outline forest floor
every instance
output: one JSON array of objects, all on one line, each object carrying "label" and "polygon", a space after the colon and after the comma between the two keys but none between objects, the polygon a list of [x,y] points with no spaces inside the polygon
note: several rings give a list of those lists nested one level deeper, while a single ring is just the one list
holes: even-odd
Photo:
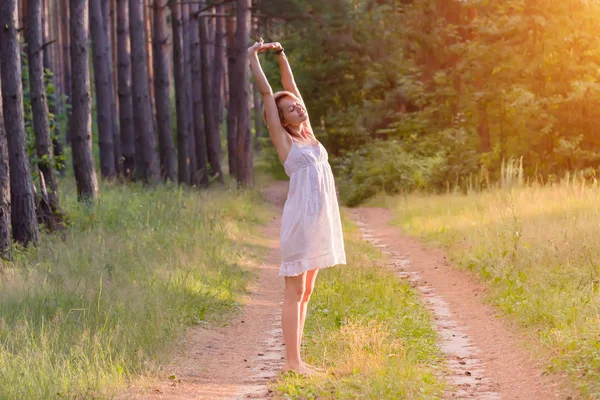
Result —
[{"label": "forest floor", "polygon": [[[485,303],[485,287],[467,271],[458,270],[448,263],[443,252],[404,235],[399,228],[390,225],[392,212],[382,208],[356,208],[350,212],[364,239],[388,256],[388,266],[402,279],[408,280],[419,292],[422,300],[431,311],[447,366],[445,379],[449,386],[443,398],[512,399],[525,399],[578,398],[566,390],[562,379],[544,374],[534,356],[527,348],[528,338],[525,332],[503,319],[493,307]],[[283,282],[278,276],[280,216],[273,218],[261,233],[268,241],[268,254],[256,272],[257,276],[244,303],[244,310],[226,326],[214,329],[198,328],[190,329],[172,363],[165,367],[162,380],[142,382],[133,386],[119,398],[170,399],[276,398],[267,383],[277,377],[283,363],[283,343],[280,331],[280,316]],[[280,209],[286,198],[287,182],[274,182],[263,190],[265,199]]]}]

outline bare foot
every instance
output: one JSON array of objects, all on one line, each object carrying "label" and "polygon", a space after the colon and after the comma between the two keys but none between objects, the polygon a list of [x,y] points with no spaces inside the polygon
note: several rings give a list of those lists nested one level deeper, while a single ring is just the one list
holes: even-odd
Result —
[{"label": "bare foot", "polygon": [[314,366],[307,363],[304,363],[304,365],[306,368],[314,373],[317,372],[321,372],[319,373],[325,372],[325,369],[320,367]]},{"label": "bare foot", "polygon": [[306,364],[301,362],[300,365],[296,366],[291,366],[291,365],[287,363],[283,366],[282,371],[282,373],[286,374],[292,372],[301,375],[309,375],[313,372],[306,365]]}]

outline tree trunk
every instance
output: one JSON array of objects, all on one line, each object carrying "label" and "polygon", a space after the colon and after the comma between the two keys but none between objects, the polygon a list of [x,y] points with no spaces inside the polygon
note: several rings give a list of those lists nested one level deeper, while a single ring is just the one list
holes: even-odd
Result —
[{"label": "tree trunk", "polygon": [[155,107],[154,76],[153,49],[151,40],[153,36],[152,31],[152,0],[143,0],[144,4],[144,15],[143,13],[146,44],[147,70],[148,70],[148,84],[150,96],[150,102],[153,115],[154,130],[156,133],[156,118]]},{"label": "tree trunk", "polygon": [[115,77],[113,60],[116,60],[113,53],[114,43],[114,31],[113,26],[114,22],[114,18],[111,11],[111,5],[114,0],[101,0],[102,8],[102,14],[106,40],[106,49],[108,69],[108,81],[110,105],[112,120],[111,120],[113,136],[113,150],[115,162],[115,168],[118,175],[122,174],[122,151],[120,141],[120,134],[117,119],[117,107],[115,83]]},{"label": "tree trunk", "polygon": [[117,55],[118,75],[119,115],[120,134],[120,138],[123,161],[122,174],[128,179],[132,179],[136,166],[136,148],[133,115],[131,92],[131,64],[130,47],[129,24],[129,13],[128,0],[117,0],[117,31],[118,39],[117,43],[118,51]]},{"label": "tree trunk", "polygon": [[220,157],[221,149],[219,132],[215,123],[215,116],[214,103],[211,99],[211,69],[209,61],[209,54],[208,47],[209,43],[208,32],[208,23],[207,18],[199,18],[201,71],[202,83],[202,95],[204,99],[203,104],[204,123],[206,139],[207,158],[210,165],[210,171],[211,175],[216,176],[219,182],[224,183],[224,179],[220,163]]},{"label": "tree trunk", "polygon": [[144,0],[130,0],[130,28],[132,55],[132,76],[134,123],[136,133],[139,137],[140,148],[143,161],[142,169],[143,176],[147,182],[153,184],[160,181],[160,168],[156,145],[156,139],[153,127],[153,118],[148,81],[148,76],[145,31],[143,15]]},{"label": "tree trunk", "polygon": [[7,134],[4,124],[1,89],[0,84],[0,257],[7,258],[10,256],[11,236],[11,212],[10,189],[9,162],[8,159]]},{"label": "tree trunk", "polygon": [[174,75],[176,108],[177,130],[178,162],[178,182],[181,184],[189,184],[189,162],[188,149],[187,145],[189,132],[188,133],[186,94],[184,65],[183,52],[183,43],[182,20],[181,11],[182,5],[177,3],[171,4],[173,53]]},{"label": "tree trunk", "polygon": [[26,245],[32,242],[37,242],[39,237],[38,226],[36,218],[34,198],[34,190],[31,178],[29,160],[26,145],[26,135],[24,122],[23,93],[21,79],[21,61],[17,26],[17,7],[16,0],[3,0],[0,6],[0,68],[2,87],[4,121],[6,130],[9,134],[7,140],[9,154],[12,228],[14,240]]},{"label": "tree trunk", "polygon": [[190,11],[189,29],[190,33],[190,56],[193,100],[193,129],[195,140],[195,150],[197,162],[196,169],[193,173],[193,180],[198,184],[202,186],[208,186],[209,182],[209,176],[207,166],[206,131],[205,121],[208,119],[204,105],[207,101],[203,91],[203,86],[201,62],[201,46],[199,29],[199,25],[197,14],[200,8],[199,4],[192,4]]},{"label": "tree trunk", "polygon": [[183,33],[184,55],[184,75],[185,88],[186,124],[186,132],[188,132],[187,145],[189,160],[189,185],[198,184],[197,177],[198,164],[196,152],[196,146],[194,122],[194,118],[202,118],[194,116],[193,93],[191,56],[192,50],[189,14],[190,16],[190,5],[182,4],[182,23]]},{"label": "tree trunk", "polygon": [[237,78],[238,82],[236,95],[237,101],[237,142],[238,164],[237,175],[238,187],[249,187],[253,185],[252,144],[252,137],[250,129],[250,111],[248,106],[249,96],[248,65],[248,58],[247,53],[250,19],[250,8],[251,4],[250,0],[237,0],[237,27],[236,31],[237,59]]},{"label": "tree trunk", "polygon": [[90,0],[90,10],[89,10],[93,52],[93,64],[95,84],[97,111],[97,118],[99,142],[101,176],[106,179],[114,179],[116,176],[116,171],[113,140],[114,138],[112,121],[113,119],[110,98],[110,86],[111,84],[109,71],[110,67],[109,62],[107,29],[105,29],[100,0]]},{"label": "tree trunk", "polygon": [[[222,95],[222,91],[224,71],[224,67],[226,60],[225,45],[226,47],[225,19],[220,17],[216,18],[215,37],[215,43],[214,48],[215,54],[214,58],[212,96],[214,103],[214,111],[215,125],[218,132],[219,130],[223,114]],[[217,15],[222,15],[225,9],[224,5],[220,4],[216,8]]]},{"label": "tree trunk", "polygon": [[235,39],[235,31],[236,19],[233,17],[227,21],[227,53],[228,87],[227,96],[228,100],[227,111],[227,144],[228,150],[229,172],[230,176],[237,178],[237,107],[236,98],[234,93],[236,92],[236,61],[237,53]]},{"label": "tree trunk", "polygon": [[170,105],[170,88],[168,64],[168,32],[166,14],[167,0],[154,0],[154,58],[156,105],[157,123],[160,155],[161,173],[164,180],[170,180],[174,183],[177,179],[177,175],[172,126],[172,121]]},{"label": "tree trunk", "polygon": [[47,198],[42,198],[49,208],[49,213],[38,210],[42,220],[50,230],[53,230],[60,221],[61,210],[60,212],[58,193],[58,186],[54,174],[54,159],[52,155],[52,143],[49,129],[48,114],[44,77],[42,52],[49,49],[43,50],[42,33],[42,0],[30,0],[27,30],[27,42],[28,60],[31,104],[37,156],[39,160],[38,167],[46,188]]},{"label": "tree trunk", "polygon": [[88,1],[70,1],[70,26],[72,86],[72,113],[70,123],[70,129],[72,133],[72,147],[73,163],[79,201],[92,201],[97,197],[98,185],[92,150],[91,112],[91,101],[89,67],[88,22]]},{"label": "tree trunk", "polygon": [[[50,55],[50,46],[43,53],[43,60],[44,68],[49,70],[53,73],[49,81],[55,86],[55,90],[48,99],[50,112],[54,115],[54,133],[51,137],[53,148],[54,161],[60,174],[64,176],[65,167],[64,162],[58,160],[62,160],[64,151],[60,131],[60,127],[57,119],[59,115],[59,93],[58,89],[60,85],[57,82],[56,77],[60,76],[60,73],[56,74],[53,72],[60,71],[58,60],[62,57],[58,56],[54,56],[55,63],[52,63]],[[49,27],[51,19],[51,14],[49,8],[50,0],[44,0],[44,10],[42,14],[42,20],[43,32],[42,43],[49,43]],[[51,46],[55,49],[55,54],[59,54],[61,49],[59,41]],[[56,30],[55,33],[60,38],[60,30]]]},{"label": "tree trunk", "polygon": [[[62,49],[62,56],[64,71],[63,69],[64,78],[63,85],[64,83],[63,92],[67,97],[66,102],[68,104],[72,104],[72,78],[71,73],[70,50],[70,34],[69,30],[70,24],[70,9],[68,0],[62,0],[61,7],[64,13],[61,22],[62,35],[64,39]],[[71,143],[72,134],[70,126],[67,126],[65,138],[67,143]],[[69,121],[71,118],[71,107],[65,107],[65,112]]]}]

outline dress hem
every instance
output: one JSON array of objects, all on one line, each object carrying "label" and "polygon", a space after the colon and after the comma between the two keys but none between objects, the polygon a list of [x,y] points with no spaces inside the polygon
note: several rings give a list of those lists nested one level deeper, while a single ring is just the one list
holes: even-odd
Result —
[{"label": "dress hem", "polygon": [[307,271],[317,269],[321,269],[337,265],[345,265],[346,261],[345,256],[339,257],[333,253],[327,253],[325,254],[290,262],[282,262],[280,266],[279,276],[289,276],[287,277],[297,276]]}]

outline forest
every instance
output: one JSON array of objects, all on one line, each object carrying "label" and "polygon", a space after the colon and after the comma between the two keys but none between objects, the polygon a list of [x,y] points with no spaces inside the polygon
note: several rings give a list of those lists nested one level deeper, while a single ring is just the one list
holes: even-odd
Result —
[{"label": "forest", "polygon": [[[587,0],[55,0],[1,0],[0,17],[0,378],[11,383],[0,388],[0,398],[130,397],[139,376],[159,376],[187,328],[225,326],[244,309],[242,297],[255,291],[253,282],[265,272],[256,266],[269,259],[269,221],[282,204],[275,194],[288,179],[265,126],[261,94],[249,68],[248,48],[260,38],[283,45],[311,119],[315,136],[326,149],[336,182],[351,263],[362,272],[323,272],[323,297],[310,309],[318,322],[308,322],[309,360],[330,353],[324,368],[339,368],[325,378],[286,377],[265,384],[270,390],[294,398],[447,398],[448,388],[439,372],[443,367],[433,315],[414,287],[382,269],[390,254],[365,245],[360,236],[366,205],[388,209],[391,223],[404,233],[443,248],[454,262],[483,281],[493,307],[533,336],[545,372],[565,394],[595,399],[598,394],[598,248],[594,244],[600,141],[594,121],[600,118],[600,40],[599,31],[600,3]],[[281,89],[277,55],[268,51],[259,57],[274,92]],[[180,372],[168,375],[167,384],[177,387]],[[325,348],[326,340],[339,340],[339,347]],[[381,301],[381,294],[399,293],[397,298]],[[343,348],[361,348],[349,359]],[[386,354],[402,353],[402,359],[386,360]],[[491,373],[501,389],[509,384]]]}]

